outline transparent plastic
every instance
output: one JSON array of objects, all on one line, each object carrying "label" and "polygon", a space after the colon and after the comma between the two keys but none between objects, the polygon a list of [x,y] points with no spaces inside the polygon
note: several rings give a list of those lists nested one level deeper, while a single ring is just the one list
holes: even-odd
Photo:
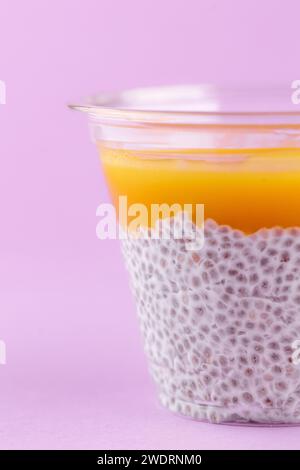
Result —
[{"label": "transparent plastic", "polygon": [[[127,196],[128,204],[143,203],[147,208],[152,204],[204,204],[204,246],[187,249],[187,236],[149,239],[128,238],[121,241],[135,299],[150,370],[156,384],[161,402],[171,410],[196,419],[220,423],[296,424],[300,419],[300,108],[292,104],[290,87],[234,89],[203,85],[143,89],[98,96],[71,106],[87,113],[93,140],[97,143],[112,198],[117,206],[119,196]],[[159,220],[159,233],[166,231],[167,218]],[[149,225],[146,229],[150,233],[155,229]]]}]

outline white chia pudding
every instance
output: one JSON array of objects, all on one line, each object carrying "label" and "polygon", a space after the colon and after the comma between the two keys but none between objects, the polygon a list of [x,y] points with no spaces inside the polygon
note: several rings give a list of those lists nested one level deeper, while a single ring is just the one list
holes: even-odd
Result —
[{"label": "white chia pudding", "polygon": [[171,410],[193,418],[212,422],[261,423],[300,423],[300,228],[286,229],[276,228],[260,230],[251,236],[207,219],[204,226],[205,243],[201,249],[187,250],[186,239],[127,239],[122,241],[126,263],[129,271],[150,370],[157,385],[161,402]]}]

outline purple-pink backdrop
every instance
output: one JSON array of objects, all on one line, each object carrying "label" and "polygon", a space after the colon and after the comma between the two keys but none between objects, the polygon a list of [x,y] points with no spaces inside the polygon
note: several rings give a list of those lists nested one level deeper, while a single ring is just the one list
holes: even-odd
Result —
[{"label": "purple-pink backdrop", "polygon": [[0,367],[0,448],[204,448],[299,448],[299,428],[239,428],[196,423],[173,416],[158,406],[148,377],[132,301],[117,242],[99,242],[95,234],[97,205],[108,198],[95,149],[90,142],[84,116],[69,111],[65,105],[68,100],[99,90],[108,90],[145,85],[207,81],[287,83],[300,78],[299,52],[300,4],[297,0],[27,0],[0,0],[0,77],[7,85],[7,105],[0,105],[1,199],[0,336],[7,344],[7,365]]}]

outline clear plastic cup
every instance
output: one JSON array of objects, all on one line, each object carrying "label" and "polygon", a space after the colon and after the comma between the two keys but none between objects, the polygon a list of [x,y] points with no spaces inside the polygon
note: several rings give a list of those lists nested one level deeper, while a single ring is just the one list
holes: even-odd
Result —
[{"label": "clear plastic cup", "polygon": [[[291,88],[255,89],[228,89],[205,85],[139,89],[111,95],[101,95],[71,106],[87,113],[93,138],[97,145],[114,204],[118,207],[120,197],[126,196],[128,205],[142,204],[149,210],[153,204],[192,205],[189,230],[197,234],[201,229],[205,242],[190,244],[192,236],[183,231],[179,237],[169,228],[176,226],[180,211],[168,217],[163,214],[141,225],[140,230],[145,236],[129,236],[121,240],[136,304],[150,370],[157,387],[161,402],[172,411],[197,419],[211,422],[289,424],[300,422],[300,109],[292,104]],[[204,206],[204,216],[199,223],[195,216],[195,205]]]}]

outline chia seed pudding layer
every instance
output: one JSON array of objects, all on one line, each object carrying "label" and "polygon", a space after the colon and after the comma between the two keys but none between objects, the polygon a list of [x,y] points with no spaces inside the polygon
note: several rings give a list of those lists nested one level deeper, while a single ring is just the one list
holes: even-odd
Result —
[{"label": "chia seed pudding layer", "polygon": [[158,239],[128,238],[121,241],[135,299],[150,370],[158,389],[161,402],[171,410],[196,419],[219,423],[224,422],[282,424],[300,423],[300,305],[300,228],[279,228],[263,229],[249,235],[211,220],[206,220],[204,226],[204,243],[203,248],[188,250],[185,238]]}]

